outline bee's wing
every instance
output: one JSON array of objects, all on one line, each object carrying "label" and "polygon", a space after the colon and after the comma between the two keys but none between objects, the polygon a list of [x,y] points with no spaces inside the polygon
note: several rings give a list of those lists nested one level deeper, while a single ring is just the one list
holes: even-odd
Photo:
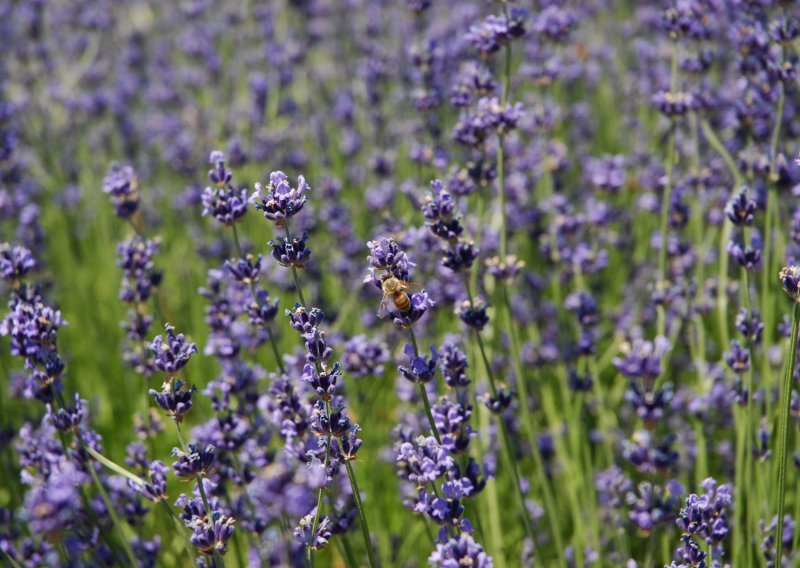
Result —
[{"label": "bee's wing", "polygon": [[381,318],[388,316],[393,306],[393,301],[390,294],[384,294],[381,301],[377,315]]}]

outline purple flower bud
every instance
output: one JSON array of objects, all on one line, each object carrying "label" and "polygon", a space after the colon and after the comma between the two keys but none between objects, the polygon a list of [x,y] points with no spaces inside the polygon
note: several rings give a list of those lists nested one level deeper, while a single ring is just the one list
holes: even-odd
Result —
[{"label": "purple flower bud", "polygon": [[202,553],[208,555],[213,555],[215,551],[223,556],[227,550],[228,541],[232,538],[235,528],[235,519],[216,510],[210,517],[196,518],[192,524],[193,532],[190,538],[190,542]]},{"label": "purple flower bud", "polygon": [[313,412],[311,418],[311,429],[319,436],[331,436],[335,438],[340,438],[346,435],[350,431],[351,425],[350,421],[344,411],[344,407],[332,408],[330,414],[328,411],[324,402],[320,400],[315,403]]},{"label": "purple flower bud", "polygon": [[505,410],[509,408],[516,395],[515,391],[511,390],[506,390],[499,387],[494,395],[486,394],[480,397],[481,402],[494,414],[502,414]]},{"label": "purple flower bud", "polygon": [[84,406],[85,401],[81,400],[79,394],[75,393],[74,397],[75,403],[73,406],[67,406],[53,411],[51,404],[46,404],[47,416],[56,429],[62,432],[72,431],[77,432],[85,414]]},{"label": "purple flower bud", "polygon": [[360,428],[356,423],[347,434],[342,436],[339,438],[332,440],[332,448],[338,455],[340,459],[348,461],[353,461],[357,459],[356,456],[363,442],[357,435]]},{"label": "purple flower bud", "polygon": [[477,298],[474,302],[467,300],[462,301],[456,312],[461,321],[468,327],[476,330],[481,331],[489,321],[489,317],[487,313],[487,304],[481,298]]},{"label": "purple flower bud", "polygon": [[725,212],[728,217],[735,226],[751,226],[757,209],[757,203],[749,196],[746,186],[734,197],[729,201],[725,208]]},{"label": "purple flower bud", "polygon": [[224,265],[227,270],[236,281],[248,284],[258,282],[260,276],[262,256],[260,255],[254,259],[253,255],[248,254],[245,259],[239,258],[226,260]]},{"label": "purple flower bud", "polygon": [[320,398],[324,401],[329,401],[335,393],[337,382],[341,375],[340,367],[339,363],[335,363],[331,371],[326,371],[322,369],[318,370],[314,365],[306,364],[300,377],[304,381],[310,384]]}]

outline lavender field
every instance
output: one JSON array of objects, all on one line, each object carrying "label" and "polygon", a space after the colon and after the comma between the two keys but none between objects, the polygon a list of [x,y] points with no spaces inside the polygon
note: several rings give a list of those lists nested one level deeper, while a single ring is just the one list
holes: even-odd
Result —
[{"label": "lavender field", "polygon": [[771,0],[0,0],[0,296],[0,567],[87,567],[120,566],[548,568],[800,567],[800,371],[796,358],[800,320],[800,1]]}]

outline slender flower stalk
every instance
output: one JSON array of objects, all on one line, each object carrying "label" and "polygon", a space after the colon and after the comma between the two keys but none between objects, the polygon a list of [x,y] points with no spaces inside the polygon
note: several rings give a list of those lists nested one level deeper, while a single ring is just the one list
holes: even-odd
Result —
[{"label": "slender flower stalk", "polygon": [[[281,373],[285,373],[286,370],[276,342],[275,336],[270,326],[267,324],[266,329],[276,363]],[[237,228],[237,224],[231,224],[234,242],[239,258],[245,259],[241,246]],[[255,288],[255,284],[252,279],[247,279],[247,283],[254,301],[261,308],[265,307],[261,298]]]},{"label": "slender flower stalk", "polygon": [[793,301],[792,322],[792,328],[789,346],[788,359],[785,369],[783,382],[780,393],[780,406],[777,454],[778,466],[777,484],[776,489],[778,493],[776,540],[776,566],[782,566],[785,500],[786,488],[787,464],[789,456],[788,445],[788,439],[793,378],[795,369],[798,343],[798,331],[800,327],[800,269],[796,265],[782,269],[780,276],[784,289]]},{"label": "slender flower stalk", "polygon": [[[433,417],[425,383],[419,381],[418,385],[420,394],[429,424],[432,433],[437,442],[441,444],[441,438]],[[415,333],[414,332],[413,327],[409,327],[408,330],[410,338],[412,342],[414,357],[419,357],[419,351]]]},{"label": "slender flower stalk", "polygon": [[[349,462],[356,459],[355,455],[362,443],[357,437],[358,425],[352,428],[342,406],[336,411],[331,404],[339,374],[339,363],[328,364],[333,351],[327,344],[324,333],[317,325],[324,319],[324,313],[320,310],[307,305],[298,273],[305,265],[312,253],[305,245],[308,235],[304,233],[300,238],[293,237],[290,230],[290,221],[303,207],[309,198],[304,194],[310,189],[302,175],[298,179],[296,187],[291,187],[282,172],[271,172],[268,185],[256,184],[256,191],[251,195],[251,200],[267,219],[273,221],[276,229],[283,229],[284,235],[277,241],[270,241],[273,256],[279,264],[291,270],[299,302],[295,306],[294,311],[286,311],[292,322],[292,327],[300,333],[305,342],[308,362],[302,379],[311,383],[320,399],[315,405],[312,427],[317,434],[326,436],[324,470],[327,476],[332,463],[340,464],[342,460],[346,462],[349,480],[358,512],[370,567],[375,565],[370,533],[355,477]],[[312,566],[318,537],[317,532],[321,525],[321,514],[324,492],[329,483],[321,483],[317,495],[317,503],[311,526],[311,534],[307,549],[308,562]]]},{"label": "slender flower stalk", "polygon": [[[660,232],[661,245],[659,250],[658,265],[658,279],[655,287],[659,290],[667,287],[667,257],[669,214],[672,197],[676,147],[677,127],[676,123],[672,121],[669,135],[667,155],[665,163],[665,168],[667,176],[661,207]],[[673,38],[671,42],[670,87],[671,93],[676,93],[678,84],[678,52],[677,41]],[[664,307],[659,304],[658,309],[657,336],[664,336],[666,332],[666,316]]]},{"label": "slender flower stalk", "polygon": [[[784,117],[786,90],[783,80],[777,81],[778,97],[775,119],[771,136],[769,173],[767,183],[767,198],[763,239],[764,243],[763,259],[764,265],[762,276],[762,299],[761,311],[765,322],[764,337],[765,345],[771,345],[774,325],[773,321],[774,307],[771,292],[773,287],[769,285],[770,273],[773,269],[775,253],[780,253],[774,249],[775,239],[773,234],[775,221],[780,227],[780,212],[778,208],[778,149]],[[771,389],[772,385],[770,365],[764,363],[762,379]],[[785,57],[784,46],[780,44],[780,57],[777,64],[783,66]],[[785,19],[780,24],[785,32]]]}]

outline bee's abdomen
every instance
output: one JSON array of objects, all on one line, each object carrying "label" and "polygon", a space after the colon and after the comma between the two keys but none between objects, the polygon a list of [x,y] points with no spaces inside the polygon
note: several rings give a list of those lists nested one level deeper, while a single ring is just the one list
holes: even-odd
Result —
[{"label": "bee's abdomen", "polygon": [[397,309],[402,312],[406,312],[410,310],[410,303],[411,305],[410,297],[404,292],[396,292],[393,297],[394,304]]}]

